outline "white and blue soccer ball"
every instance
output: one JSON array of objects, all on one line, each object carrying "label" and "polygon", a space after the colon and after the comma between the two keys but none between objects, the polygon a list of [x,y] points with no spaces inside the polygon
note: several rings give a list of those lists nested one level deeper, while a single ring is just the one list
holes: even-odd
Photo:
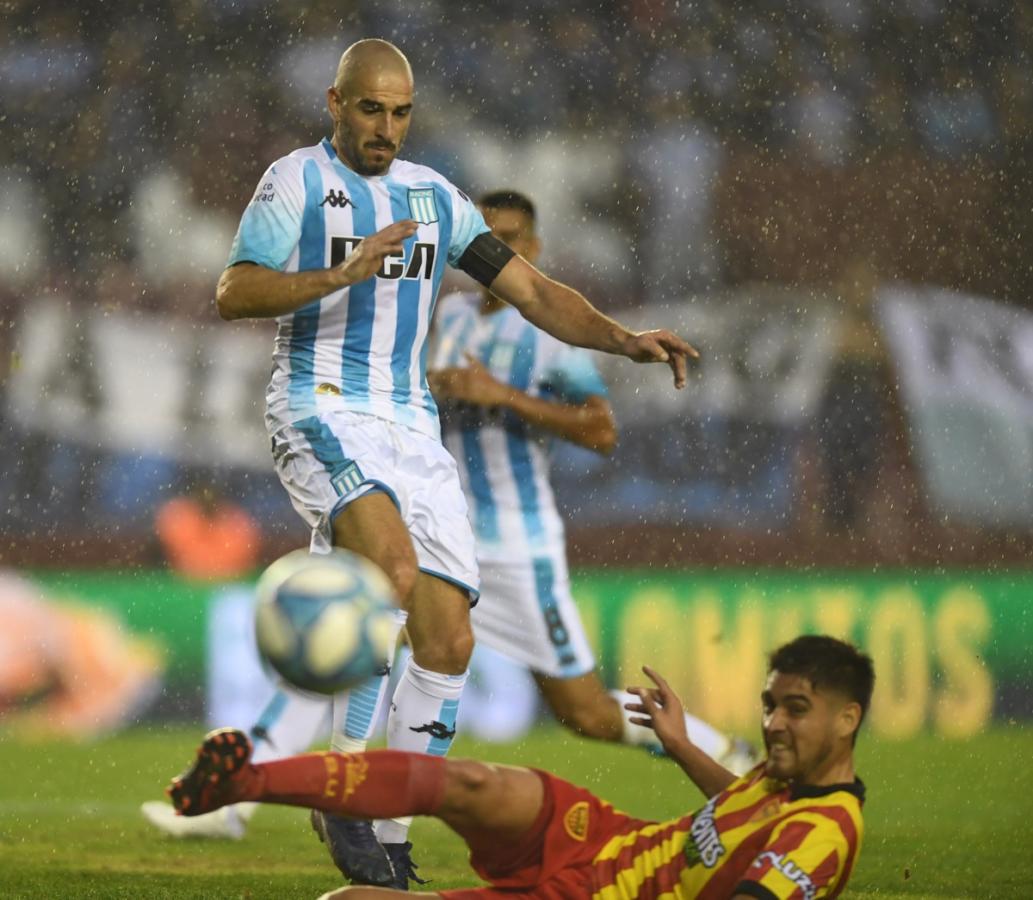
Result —
[{"label": "white and blue soccer ball", "polygon": [[328,555],[313,555],[304,550],[293,551],[272,564],[259,579],[256,589],[256,638],[261,657],[289,683],[302,689],[328,695],[350,687],[384,670],[393,654],[396,633],[394,589],[383,571],[369,560],[337,547]]}]

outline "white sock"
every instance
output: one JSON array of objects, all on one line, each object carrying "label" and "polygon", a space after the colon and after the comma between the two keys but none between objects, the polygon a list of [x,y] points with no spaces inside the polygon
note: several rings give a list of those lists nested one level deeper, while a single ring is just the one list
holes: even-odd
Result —
[{"label": "white sock", "polygon": [[[732,745],[731,739],[710,725],[688,713],[684,713],[688,737],[693,744],[713,759],[718,760],[728,752]],[[623,743],[635,745],[659,744],[656,734],[651,728],[633,723],[629,720],[634,714],[624,708],[626,703],[637,703],[640,699],[628,692],[616,690],[610,692],[617,700],[620,705],[624,723]]]},{"label": "white sock", "polygon": [[[385,696],[390,674],[390,669],[385,673],[371,678],[351,690],[333,697],[333,723],[331,741],[331,748],[338,752],[360,752],[365,749],[378,719],[378,713]],[[395,628],[393,646],[407,618],[407,612],[397,609],[394,620]]]},{"label": "white sock", "polygon": [[[387,742],[389,748],[444,757],[454,739],[456,716],[460,699],[468,674],[448,675],[424,670],[410,657],[393,696],[388,722]],[[377,837],[383,843],[400,843],[405,841],[412,818],[403,817],[396,819],[380,821],[376,826]]]}]

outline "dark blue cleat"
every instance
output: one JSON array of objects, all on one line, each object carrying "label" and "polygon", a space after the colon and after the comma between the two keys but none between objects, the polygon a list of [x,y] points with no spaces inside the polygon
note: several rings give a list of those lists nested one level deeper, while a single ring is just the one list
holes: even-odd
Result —
[{"label": "dark blue cleat", "polygon": [[311,824],[322,842],[326,844],[334,863],[344,876],[354,884],[387,887],[394,886],[395,874],[385,848],[377,841],[370,822],[313,810],[311,814]]},{"label": "dark blue cleat", "polygon": [[408,890],[410,880],[419,885],[428,884],[427,880],[420,878],[416,873],[417,866],[412,862],[411,855],[412,845],[410,841],[402,843],[383,843],[383,848],[391,862],[394,872],[394,880],[390,886],[398,890]]}]

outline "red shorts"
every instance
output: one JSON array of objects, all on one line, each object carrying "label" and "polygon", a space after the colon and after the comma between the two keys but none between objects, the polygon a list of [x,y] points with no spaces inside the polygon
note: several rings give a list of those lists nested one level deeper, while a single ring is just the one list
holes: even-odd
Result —
[{"label": "red shorts", "polygon": [[488,900],[492,898],[539,900],[571,900],[592,895],[592,860],[610,839],[652,823],[620,813],[588,791],[543,771],[535,770],[543,782],[544,795],[542,808],[534,824],[521,841],[492,854],[476,853],[471,855],[471,865],[492,887],[445,890],[439,893],[450,900]]}]

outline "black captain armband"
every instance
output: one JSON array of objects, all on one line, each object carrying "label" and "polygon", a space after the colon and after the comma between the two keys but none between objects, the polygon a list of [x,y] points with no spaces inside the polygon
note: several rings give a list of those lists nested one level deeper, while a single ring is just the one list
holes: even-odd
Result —
[{"label": "black captain armband", "polygon": [[490,233],[486,232],[479,235],[470,243],[457,263],[457,268],[465,272],[485,287],[489,287],[502,269],[516,254],[511,248]]}]

